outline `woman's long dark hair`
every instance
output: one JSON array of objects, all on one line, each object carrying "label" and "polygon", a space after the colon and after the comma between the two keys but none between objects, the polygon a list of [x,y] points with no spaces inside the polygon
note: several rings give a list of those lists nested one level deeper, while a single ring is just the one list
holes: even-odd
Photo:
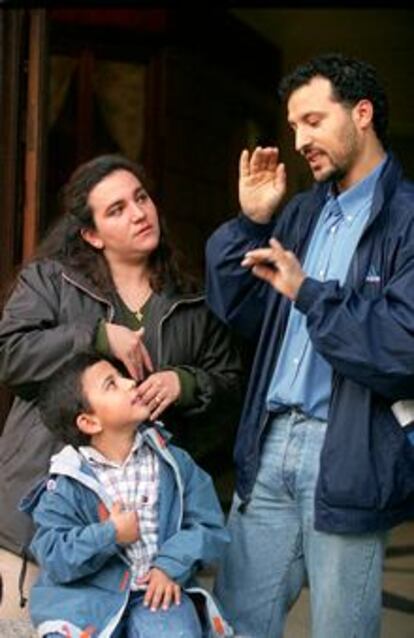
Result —
[{"label": "woman's long dark hair", "polygon": [[[104,294],[114,290],[114,285],[107,261],[101,251],[96,249],[83,239],[81,231],[87,229],[95,229],[93,212],[88,202],[89,195],[93,188],[106,177],[117,170],[125,170],[136,176],[144,187],[146,179],[144,169],[134,162],[120,155],[101,155],[79,166],[73,173],[63,189],[61,199],[63,214],[38,247],[34,259],[52,258],[80,273]],[[177,291],[185,292],[194,289],[195,285],[190,279],[180,273],[176,258],[166,239],[165,224],[160,216],[160,238],[158,246],[149,257],[150,283],[154,291],[159,292],[168,285]]]}]

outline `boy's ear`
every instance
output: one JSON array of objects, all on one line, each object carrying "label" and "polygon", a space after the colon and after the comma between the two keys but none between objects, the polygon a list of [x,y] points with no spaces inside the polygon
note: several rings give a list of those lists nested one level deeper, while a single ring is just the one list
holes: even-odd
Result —
[{"label": "boy's ear", "polygon": [[83,412],[78,415],[76,419],[76,424],[79,430],[85,434],[91,436],[100,433],[102,430],[102,426],[100,420],[94,415],[89,413]]}]

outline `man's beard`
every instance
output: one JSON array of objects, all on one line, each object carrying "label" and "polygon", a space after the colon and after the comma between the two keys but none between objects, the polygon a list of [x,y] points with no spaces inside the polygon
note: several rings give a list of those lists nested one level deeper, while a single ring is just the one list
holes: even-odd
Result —
[{"label": "man's beard", "polygon": [[321,177],[318,181],[318,183],[324,184],[331,181],[336,182],[340,182],[345,177],[347,173],[347,168],[338,166],[333,166],[330,171],[328,171],[326,175]]}]

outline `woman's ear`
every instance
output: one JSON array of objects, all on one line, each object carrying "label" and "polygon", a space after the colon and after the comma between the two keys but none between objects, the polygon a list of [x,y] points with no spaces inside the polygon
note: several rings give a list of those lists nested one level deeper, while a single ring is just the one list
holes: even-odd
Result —
[{"label": "woman's ear", "polygon": [[80,232],[82,238],[94,248],[100,250],[104,249],[104,243],[102,239],[98,235],[96,230],[89,228],[83,228]]},{"label": "woman's ear", "polygon": [[100,433],[102,430],[102,426],[100,421],[97,416],[89,413],[83,412],[78,415],[76,419],[76,424],[79,430],[85,434],[91,436]]}]

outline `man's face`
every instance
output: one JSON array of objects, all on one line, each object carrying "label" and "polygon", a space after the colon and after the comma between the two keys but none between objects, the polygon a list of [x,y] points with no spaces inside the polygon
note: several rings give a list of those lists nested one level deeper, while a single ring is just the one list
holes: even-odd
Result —
[{"label": "man's face", "polygon": [[103,430],[120,430],[126,428],[133,427],[149,418],[150,411],[148,407],[142,403],[137,394],[137,385],[134,380],[123,376],[113,365],[106,361],[102,360],[86,369],[82,377],[82,387],[84,395],[89,403],[92,415],[99,420]]},{"label": "man's face", "polygon": [[331,84],[325,77],[315,77],[307,84],[293,91],[288,101],[288,121],[295,135],[295,148],[307,161],[316,181],[321,182],[331,179],[340,181],[347,177],[356,163],[360,152],[361,142],[358,128],[355,123],[354,110],[343,105],[332,98]]}]

